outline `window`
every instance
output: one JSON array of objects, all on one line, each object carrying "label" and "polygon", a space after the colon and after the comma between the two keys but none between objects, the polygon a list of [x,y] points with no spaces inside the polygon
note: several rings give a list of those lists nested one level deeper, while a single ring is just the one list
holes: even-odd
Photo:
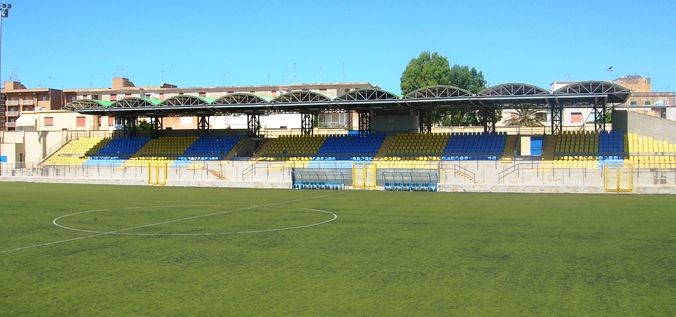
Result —
[{"label": "window", "polygon": [[580,112],[572,112],[571,115],[571,123],[581,123],[582,121],[582,113]]},{"label": "window", "polygon": [[86,123],[86,118],[83,116],[79,116],[77,117],[76,118],[76,127],[85,127]]},{"label": "window", "polygon": [[650,106],[651,105],[651,101],[649,100],[645,100],[644,103],[645,106]]},{"label": "window", "polygon": [[206,97],[206,92],[202,91],[200,91],[198,95],[200,96],[198,97]]},{"label": "window", "polygon": [[537,121],[542,122],[548,121],[547,120],[547,114],[544,112],[537,112],[539,113],[535,113],[534,117]]},{"label": "window", "polygon": [[114,117],[108,117],[108,126],[110,127],[114,126],[115,122],[114,121]]},{"label": "window", "polygon": [[110,101],[116,101],[117,97],[117,94],[111,94],[110,97]]},{"label": "window", "polygon": [[193,118],[191,117],[181,117],[180,120],[181,125],[192,125],[193,123]]},{"label": "window", "polygon": [[320,114],[318,120],[319,118],[319,127],[336,128],[343,128],[347,126],[348,117],[348,113],[328,113],[326,114]]},{"label": "window", "polygon": [[635,100],[631,100],[633,101],[630,101],[630,106],[637,106],[637,102]]},{"label": "window", "polygon": [[92,95],[92,98],[90,99],[95,100],[99,100],[100,98],[100,96],[98,95]]},{"label": "window", "polygon": [[50,127],[53,126],[53,117],[44,117],[44,124],[46,127]]},{"label": "window", "polygon": [[47,95],[43,95],[40,97],[40,101],[47,101],[49,100],[49,96]]}]

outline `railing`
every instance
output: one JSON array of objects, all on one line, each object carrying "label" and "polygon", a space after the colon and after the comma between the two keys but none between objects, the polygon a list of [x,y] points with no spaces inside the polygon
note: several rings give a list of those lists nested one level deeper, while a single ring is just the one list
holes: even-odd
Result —
[{"label": "railing", "polygon": [[19,111],[6,111],[6,116],[9,117],[18,117],[19,115]]},{"label": "railing", "polygon": [[508,176],[514,173],[519,171],[519,164],[515,164],[511,166],[498,173],[498,183],[503,183],[504,179]]},{"label": "railing", "polygon": [[18,106],[19,104],[19,100],[7,100],[5,103],[6,105],[11,106]]},{"label": "railing", "polygon": [[471,182],[476,183],[476,177],[475,173],[470,170],[466,168],[456,164],[457,165],[453,165],[454,171],[454,175],[457,176],[458,174],[465,175],[467,176],[468,180],[473,181]]},{"label": "railing", "polygon": [[33,99],[21,99],[20,102],[21,105],[34,105],[35,103]]},{"label": "railing", "polygon": [[251,161],[251,165],[244,169],[241,174],[242,178],[242,179],[246,179],[247,177],[253,173],[255,176],[257,160],[256,162],[255,160]]},{"label": "railing", "polygon": [[6,121],[5,126],[9,128],[13,128],[16,127],[16,122],[7,122]]},{"label": "railing", "polygon": [[71,139],[69,134],[65,134],[62,138],[61,141],[48,149],[45,156],[41,158],[39,164],[43,162],[47,159],[53,155],[60,149],[68,143]]},{"label": "railing", "polygon": [[114,133],[114,131],[104,130],[68,130],[68,138],[72,140],[81,138],[86,137],[98,137],[103,138],[108,137],[112,137]]}]

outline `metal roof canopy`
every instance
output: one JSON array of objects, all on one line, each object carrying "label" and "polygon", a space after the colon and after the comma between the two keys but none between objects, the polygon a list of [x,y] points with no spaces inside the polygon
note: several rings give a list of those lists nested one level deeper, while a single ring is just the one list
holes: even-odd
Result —
[{"label": "metal roof canopy", "polygon": [[484,108],[503,109],[519,105],[528,104],[535,108],[548,108],[553,105],[569,108],[590,108],[594,105],[625,102],[631,93],[629,89],[613,83],[602,81],[585,81],[573,83],[552,92],[533,85],[522,83],[508,83],[489,87],[476,94],[454,86],[432,86],[419,89],[401,97],[385,90],[370,88],[350,91],[333,99],[320,93],[305,90],[288,92],[270,100],[254,94],[246,93],[235,93],[226,95],[216,99],[184,95],[179,95],[160,101],[156,99],[136,98],[126,98],[116,101],[107,101],[83,99],[74,101],[66,105],[65,109],[85,114],[127,117],[194,116],[203,115],[294,113],[307,113],[361,110],[382,110],[411,109],[415,110]]}]

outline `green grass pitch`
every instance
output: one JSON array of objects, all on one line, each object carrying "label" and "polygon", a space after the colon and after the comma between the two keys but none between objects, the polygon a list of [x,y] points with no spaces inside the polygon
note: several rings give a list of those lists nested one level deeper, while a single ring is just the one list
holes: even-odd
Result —
[{"label": "green grass pitch", "polygon": [[[0,316],[566,316],[676,316],[676,196],[432,193],[192,188],[162,188],[114,186],[0,183]],[[51,223],[56,217],[73,214],[56,220],[58,224],[78,231],[61,228]]]}]

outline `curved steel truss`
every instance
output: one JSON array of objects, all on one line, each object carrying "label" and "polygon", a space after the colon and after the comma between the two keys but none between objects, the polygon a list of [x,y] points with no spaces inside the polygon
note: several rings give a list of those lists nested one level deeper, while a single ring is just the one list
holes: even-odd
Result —
[{"label": "curved steel truss", "polygon": [[400,99],[398,96],[385,90],[377,89],[365,88],[367,89],[360,89],[351,91],[337,97],[335,100],[350,101],[362,101],[385,100],[396,100]]},{"label": "curved steel truss", "polygon": [[271,100],[271,103],[292,103],[315,102],[327,102],[332,100],[325,95],[316,92],[308,91],[293,91],[281,95]]},{"label": "curved steel truss", "polygon": [[473,94],[466,90],[454,86],[442,85],[435,85],[437,86],[424,87],[411,92],[404,97],[408,99],[433,98],[444,98],[457,97],[470,96]]},{"label": "curved steel truss", "polygon": [[134,97],[129,97],[113,102],[111,107],[116,108],[139,108],[157,106],[161,101],[157,99],[149,99]]},{"label": "curved steel truss", "polygon": [[174,96],[164,100],[159,105],[166,106],[205,106],[210,104],[209,100],[205,99],[205,98],[188,95],[177,95],[179,96]]},{"label": "curved steel truss", "polygon": [[552,93],[557,95],[566,94],[577,94],[581,95],[586,94],[602,94],[608,96],[607,103],[624,103],[631,93],[629,89],[620,85],[604,81],[584,81],[570,84],[559,89]]},{"label": "curved steel truss", "polygon": [[222,104],[235,105],[233,104],[242,105],[267,104],[268,100],[254,94],[246,93],[234,93],[230,94],[217,98],[212,104]]},{"label": "curved steel truss", "polygon": [[492,96],[526,96],[541,95],[545,95],[549,94],[549,91],[539,87],[533,85],[522,83],[507,83],[489,87],[483,90],[478,93],[479,95]]},{"label": "curved steel truss", "polygon": [[64,108],[86,114],[120,116],[169,116],[216,115],[237,113],[248,114],[268,114],[280,112],[312,113],[346,111],[388,110],[406,111],[413,110],[456,109],[494,109],[509,108],[516,104],[529,104],[535,107],[548,109],[555,105],[563,105],[567,108],[590,108],[611,103],[624,103],[628,98],[631,92],[624,87],[608,82],[594,81],[570,84],[552,93],[537,86],[521,83],[503,84],[487,88],[475,95],[465,90],[451,86],[434,86],[422,88],[410,93],[402,98],[390,92],[379,89],[362,89],[350,91],[333,99],[314,91],[295,91],[283,94],[272,100],[251,93],[233,93],[214,99],[185,95],[174,96],[163,101],[145,98],[126,98],[114,102],[98,100],[75,100]]},{"label": "curved steel truss", "polygon": [[76,100],[64,106],[64,109],[72,111],[75,111],[87,109],[96,109],[107,108],[111,106],[112,102],[108,101],[94,100],[86,99],[81,100]]}]

